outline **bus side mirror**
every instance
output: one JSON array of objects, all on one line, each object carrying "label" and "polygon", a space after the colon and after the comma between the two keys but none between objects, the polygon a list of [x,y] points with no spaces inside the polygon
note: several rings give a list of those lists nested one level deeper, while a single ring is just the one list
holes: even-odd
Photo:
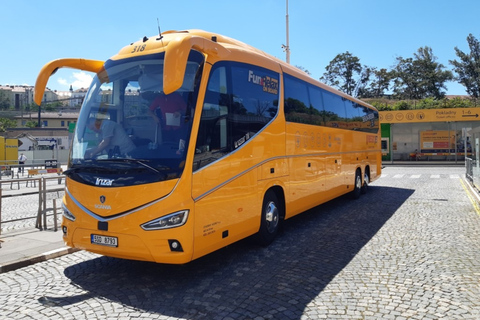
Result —
[{"label": "bus side mirror", "polygon": [[83,59],[69,58],[65,58],[52,61],[43,66],[37,78],[34,91],[34,100],[36,104],[40,106],[42,101],[45,90],[49,77],[52,75],[60,68],[66,67],[76,69],[92,72],[98,73],[102,71],[104,63],[104,61]]},{"label": "bus side mirror", "polygon": [[163,80],[163,91],[167,95],[181,88],[184,78],[188,57],[191,49],[197,49],[202,52],[212,56],[224,58],[231,52],[218,43],[198,36],[189,35],[185,37],[178,37],[172,40],[167,46],[165,56]]}]

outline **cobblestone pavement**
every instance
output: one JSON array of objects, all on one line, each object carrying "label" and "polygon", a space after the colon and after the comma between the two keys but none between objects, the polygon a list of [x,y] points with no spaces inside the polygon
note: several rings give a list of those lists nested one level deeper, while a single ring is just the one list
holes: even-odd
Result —
[{"label": "cobblestone pavement", "polygon": [[0,274],[0,319],[280,319],[480,319],[480,216],[470,200],[462,180],[465,168],[455,167],[391,167],[385,168],[383,177],[372,184],[367,194],[355,201],[344,197],[325,204],[287,221],[281,234],[273,244],[266,248],[256,246],[247,239],[185,265],[164,265],[104,257],[82,251],[13,271]]},{"label": "cobblestone pavement", "polygon": [[[3,195],[1,203],[1,218],[2,222],[1,227],[1,234],[34,227],[36,222],[36,218],[38,211],[39,203],[38,188],[28,187],[25,186],[25,182],[23,182],[18,189],[17,183],[14,183],[14,190],[11,190],[9,185],[7,184],[2,185],[2,193]],[[47,226],[53,226],[53,199],[61,199],[65,191],[47,192]],[[64,187],[64,184],[59,185],[56,180],[47,181],[48,187],[59,188]],[[57,200],[56,208],[60,208],[61,204],[60,200]],[[61,214],[58,210],[58,221],[61,222]],[[28,192],[38,192],[35,194],[27,194]],[[18,195],[13,196],[12,192],[16,192]]]}]

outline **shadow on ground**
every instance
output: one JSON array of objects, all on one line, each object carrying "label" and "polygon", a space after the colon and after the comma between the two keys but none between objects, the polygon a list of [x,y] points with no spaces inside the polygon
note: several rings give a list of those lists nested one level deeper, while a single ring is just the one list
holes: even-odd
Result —
[{"label": "shadow on ground", "polygon": [[104,298],[146,312],[190,319],[253,318],[260,316],[287,319],[300,319],[305,308],[374,236],[397,210],[412,194],[414,190],[371,186],[368,194],[355,201],[343,197],[317,207],[287,221],[283,231],[273,244],[266,248],[256,246],[249,238],[185,265],[166,265],[102,257],[83,262],[65,269],[64,273],[72,282],[88,292],[80,296],[66,297],[42,297],[40,302],[47,306],[66,306],[94,297]]}]

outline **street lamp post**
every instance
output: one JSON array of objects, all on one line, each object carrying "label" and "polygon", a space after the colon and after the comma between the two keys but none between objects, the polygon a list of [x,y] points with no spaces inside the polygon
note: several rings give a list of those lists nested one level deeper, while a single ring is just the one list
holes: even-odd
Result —
[{"label": "street lamp post", "polygon": [[286,45],[282,45],[283,50],[286,52],[286,61],[289,65],[290,63],[290,56],[289,37],[289,24],[288,5],[288,0],[286,0]]}]

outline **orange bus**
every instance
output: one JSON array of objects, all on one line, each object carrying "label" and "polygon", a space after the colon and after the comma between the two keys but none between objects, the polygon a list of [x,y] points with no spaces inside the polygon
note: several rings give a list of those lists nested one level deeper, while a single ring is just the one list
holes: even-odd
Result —
[{"label": "orange bus", "polygon": [[113,257],[178,264],[191,261],[241,239],[254,235],[262,245],[269,245],[278,233],[280,222],[348,192],[357,199],[381,173],[381,154],[378,113],[375,108],[312,79],[305,73],[257,49],[231,38],[199,30],[166,32],[128,45],[109,60],[61,59],[46,64],[40,72],[35,89],[35,102],[40,105],[49,76],[58,68],[66,67],[94,72],[95,76],[85,98],[78,118],[69,158],[63,207],[62,231],[66,245]]}]

